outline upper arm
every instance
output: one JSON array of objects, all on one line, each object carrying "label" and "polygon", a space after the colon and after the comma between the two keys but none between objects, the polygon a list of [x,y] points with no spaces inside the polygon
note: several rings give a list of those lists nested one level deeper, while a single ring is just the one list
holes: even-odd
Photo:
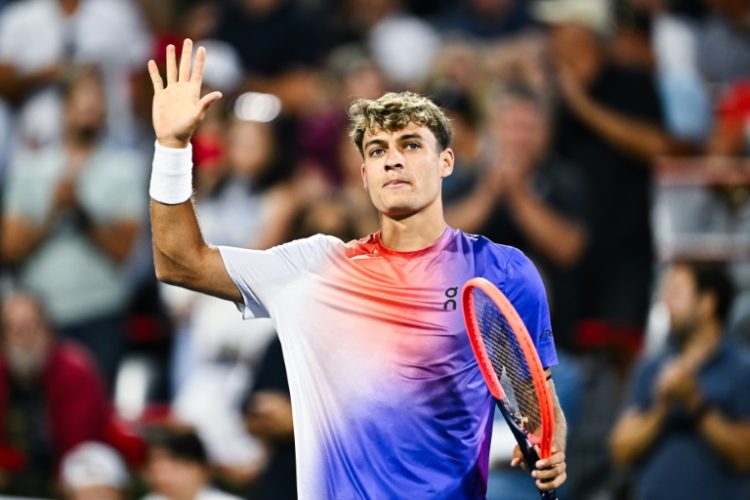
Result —
[{"label": "upper arm", "polygon": [[[235,302],[243,302],[242,293],[229,275],[225,266],[219,249],[215,247],[206,247],[201,254],[198,267],[191,272],[169,279],[163,279],[159,276],[162,281],[185,288]],[[169,258],[161,254],[155,254],[155,260]]]},{"label": "upper arm", "polygon": [[533,263],[521,252],[513,248],[507,262],[507,275],[504,292],[517,311],[527,329],[539,355],[542,366],[546,368],[556,365],[558,361],[553,336],[550,315],[546,291],[540,275]]}]

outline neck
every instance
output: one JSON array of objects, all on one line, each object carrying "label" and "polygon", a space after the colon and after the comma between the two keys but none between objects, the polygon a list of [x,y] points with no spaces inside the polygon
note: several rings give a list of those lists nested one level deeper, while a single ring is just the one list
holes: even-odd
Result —
[{"label": "neck", "polygon": [[387,248],[398,251],[415,251],[428,247],[437,241],[443,233],[447,225],[443,215],[442,204],[439,196],[431,205],[411,215],[401,218],[393,218],[381,213],[381,241]]},{"label": "neck", "polygon": [[68,129],[63,136],[63,144],[66,150],[71,151],[89,151],[93,149],[97,142],[98,137],[98,133],[91,130],[75,129]]},{"label": "neck", "polygon": [[717,320],[712,320],[699,326],[690,338],[683,350],[686,353],[693,353],[698,355],[703,354],[702,359],[706,357],[718,347],[722,334],[722,326]]}]

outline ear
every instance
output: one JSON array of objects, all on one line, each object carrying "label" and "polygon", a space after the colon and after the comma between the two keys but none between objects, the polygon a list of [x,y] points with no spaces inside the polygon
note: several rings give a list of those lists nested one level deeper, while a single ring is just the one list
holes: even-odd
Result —
[{"label": "ear", "polygon": [[368,188],[367,180],[366,176],[365,165],[363,161],[360,168],[364,189],[367,190]]},{"label": "ear", "polygon": [[453,171],[455,160],[455,156],[454,152],[451,148],[447,148],[440,153],[440,174],[441,178],[445,178],[451,175]]}]

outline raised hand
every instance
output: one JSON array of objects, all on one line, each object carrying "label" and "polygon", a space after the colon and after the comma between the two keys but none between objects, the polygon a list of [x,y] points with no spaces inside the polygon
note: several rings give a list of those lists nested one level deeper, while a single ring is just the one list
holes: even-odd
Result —
[{"label": "raised hand", "polygon": [[192,49],[193,45],[191,39],[186,39],[183,44],[179,68],[176,62],[176,48],[171,44],[167,47],[166,68],[167,84],[165,88],[157,66],[153,59],[147,63],[154,90],[152,120],[157,140],[161,146],[179,148],[187,146],[192,134],[206,114],[209,107],[223,95],[216,90],[200,98],[203,72],[206,56],[205,48],[199,46],[191,72]]}]

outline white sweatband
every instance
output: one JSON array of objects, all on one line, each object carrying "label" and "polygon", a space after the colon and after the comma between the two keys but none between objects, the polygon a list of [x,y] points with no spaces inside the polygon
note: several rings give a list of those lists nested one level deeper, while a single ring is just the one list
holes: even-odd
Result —
[{"label": "white sweatband", "polygon": [[166,204],[180,204],[190,199],[193,193],[192,180],[192,145],[182,148],[170,148],[162,146],[156,141],[150,181],[149,194],[153,200]]}]

